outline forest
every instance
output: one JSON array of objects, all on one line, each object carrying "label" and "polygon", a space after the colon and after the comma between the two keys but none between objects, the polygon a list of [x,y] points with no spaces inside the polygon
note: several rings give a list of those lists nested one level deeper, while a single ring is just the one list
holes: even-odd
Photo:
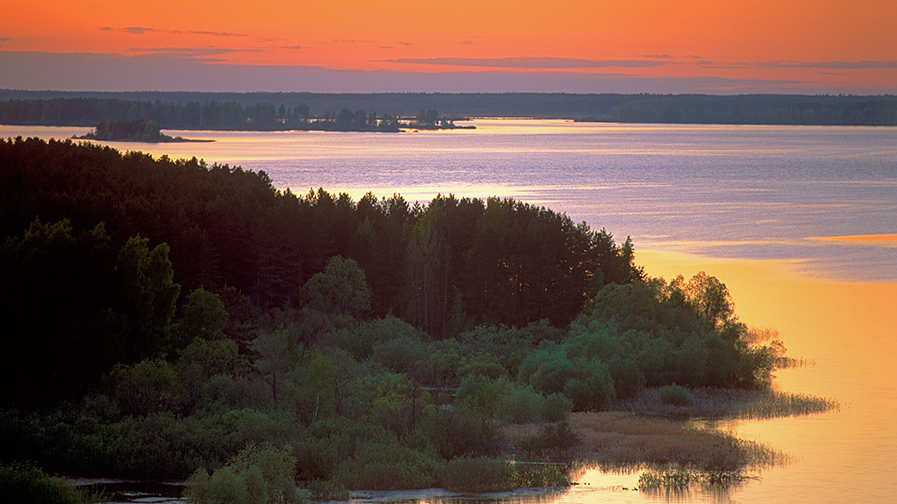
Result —
[{"label": "forest", "polygon": [[[112,124],[119,129],[133,128],[137,122],[160,129],[272,131],[277,130],[383,132],[398,132],[402,129],[455,129],[460,127],[434,109],[422,109],[404,119],[390,114],[367,113],[363,108],[354,110],[344,107],[338,112],[328,110],[318,115],[310,115],[308,104],[302,103],[291,106],[269,102],[256,102],[244,105],[236,101],[218,101],[210,98],[202,102],[192,100],[182,103],[169,101],[127,100],[112,98],[76,97],[72,98],[33,99],[0,101],[0,124],[96,126],[96,131],[105,133]],[[116,132],[116,137],[152,138],[156,141],[173,141],[159,136],[157,131],[141,131]]]},{"label": "forest", "polygon": [[[897,126],[897,97],[889,95],[871,96],[837,95],[668,95],[646,94],[489,93],[387,93],[353,94],[299,93],[74,92],[0,90],[0,124],[92,126],[104,120],[140,119],[153,120],[164,129],[284,130],[317,128],[334,130],[393,131],[399,118],[405,118],[411,127],[454,126],[450,121],[468,117],[525,117],[632,123],[661,123]],[[422,120],[433,110],[441,111],[440,121]]]},{"label": "forest", "polygon": [[[756,344],[737,318],[725,284],[705,274],[668,281],[647,277],[635,262],[634,244],[550,210],[510,199],[439,196],[426,204],[368,194],[359,200],[321,190],[302,195],[275,188],[267,174],[196,160],[173,160],[86,143],[20,138],[0,140],[0,266],[4,280],[0,288],[5,344],[16,351],[3,353],[3,390],[0,399],[1,472],[191,480],[190,502],[215,502],[215,491],[260,492],[272,501],[302,499],[284,487],[297,480],[314,498],[343,497],[346,489],[425,488],[435,486],[474,491],[563,484],[566,478],[550,465],[534,471],[507,458],[539,460],[562,452],[574,442],[566,420],[570,412],[603,411],[652,387],[764,388],[782,352],[781,344]],[[498,426],[538,422],[542,432],[509,447]]]}]

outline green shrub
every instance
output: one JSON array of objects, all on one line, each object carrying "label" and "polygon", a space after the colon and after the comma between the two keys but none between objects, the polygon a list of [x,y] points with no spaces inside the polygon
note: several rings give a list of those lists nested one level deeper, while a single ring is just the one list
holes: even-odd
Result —
[{"label": "green shrub", "polygon": [[100,501],[100,496],[88,495],[65,481],[52,478],[37,467],[28,463],[1,463],[0,468],[0,501],[21,504],[85,504]]},{"label": "green shrub", "polygon": [[567,420],[545,426],[540,433],[520,440],[517,445],[519,449],[525,453],[530,457],[553,456],[562,456],[566,455],[577,446],[578,440],[577,435],[571,430]]},{"label": "green shrub", "polygon": [[255,445],[249,445],[229,461],[227,465],[217,470],[210,476],[204,468],[198,469],[187,481],[187,487],[184,492],[184,499],[191,504],[207,504],[230,503],[240,504],[297,503],[304,500],[300,495],[292,478],[296,461],[289,452],[289,448],[278,449],[270,446],[259,447]]},{"label": "green shrub", "polygon": [[546,398],[533,390],[531,386],[521,386],[519,385],[514,387],[511,393],[500,398],[498,410],[502,419],[512,423],[530,423],[538,421],[542,418],[546,408]]},{"label": "green shrub", "polygon": [[572,410],[573,406],[573,402],[563,394],[556,393],[548,396],[545,399],[544,407],[542,417],[546,422],[558,422],[567,418]]},{"label": "green shrub", "polygon": [[677,406],[686,406],[692,403],[691,395],[688,390],[683,387],[676,384],[673,384],[662,387],[659,392],[661,403]]},{"label": "green shrub", "polygon": [[565,464],[556,464],[536,462],[516,462],[512,465],[514,470],[513,479],[514,487],[550,487],[567,486],[571,485],[571,481],[569,473],[569,465]]},{"label": "green shrub", "polygon": [[353,458],[339,465],[338,480],[348,488],[370,490],[413,489],[430,487],[435,484],[439,464],[432,456],[395,443],[372,443],[360,447]]},{"label": "green shrub", "polygon": [[467,492],[490,492],[510,490],[514,488],[513,470],[510,463],[504,459],[487,457],[470,458],[464,457],[451,460],[446,464],[442,474],[442,484],[447,490]]},{"label": "green shrub", "polygon": [[577,360],[576,365],[578,375],[569,379],[564,386],[563,391],[568,398],[573,401],[574,410],[581,411],[599,411],[610,407],[616,399],[614,384],[607,365],[597,360]]}]

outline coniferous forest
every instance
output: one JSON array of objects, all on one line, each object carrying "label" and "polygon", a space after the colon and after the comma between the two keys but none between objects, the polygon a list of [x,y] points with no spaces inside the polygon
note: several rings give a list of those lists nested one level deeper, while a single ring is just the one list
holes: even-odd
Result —
[{"label": "coniferous forest", "polygon": [[[398,131],[400,118],[409,118],[412,127],[452,126],[450,120],[468,117],[512,117],[561,118],[590,121],[633,123],[658,123],[897,126],[897,97],[891,95],[869,96],[839,95],[731,95],[587,94],[546,93],[385,93],[359,94],[294,93],[82,92],[22,91],[0,90],[0,124],[94,126],[102,121],[143,119],[155,121],[162,129],[266,130],[310,129],[368,131]],[[448,117],[424,118],[436,109]]]},{"label": "coniferous forest", "polygon": [[[6,345],[0,425],[4,461],[32,460],[47,470],[63,474],[143,478],[188,478],[201,490],[226,476],[249,482],[258,457],[289,463],[283,477],[307,483],[320,498],[344,488],[422,488],[432,486],[477,490],[557,483],[559,478],[510,470],[502,457],[509,450],[496,425],[542,422],[544,433],[516,448],[536,458],[571,444],[565,420],[570,411],[600,411],[655,386],[758,388],[766,385],[782,347],[751,344],[746,327],[736,318],[725,284],[705,274],[669,281],[647,278],[635,262],[634,245],[551,210],[508,199],[473,199],[444,195],[424,204],[369,194],[358,200],[321,190],[300,194],[276,189],[266,174],[195,160],[172,160],[85,143],[19,138],[0,141],[0,287]],[[486,484],[464,480],[472,474],[495,474]]]}]

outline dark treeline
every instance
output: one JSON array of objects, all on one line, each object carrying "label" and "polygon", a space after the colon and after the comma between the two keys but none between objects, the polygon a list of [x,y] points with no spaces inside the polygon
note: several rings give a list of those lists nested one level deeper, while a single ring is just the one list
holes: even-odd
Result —
[{"label": "dark treeline", "polygon": [[[246,128],[247,119],[253,117],[252,129],[283,129],[285,122],[298,125],[304,117],[323,117],[337,114],[344,109],[375,111],[397,117],[414,117],[422,110],[437,109],[450,118],[473,117],[525,117],[582,119],[621,122],[821,125],[897,125],[897,96],[816,95],[694,95],[519,93],[382,93],[360,94],[291,93],[107,92],[43,92],[0,90],[0,124],[92,125],[102,120],[143,118],[156,120],[162,127],[226,129]],[[164,120],[163,114],[148,115],[154,107],[186,108],[189,103],[190,111],[177,127]],[[114,103],[119,115],[102,117],[96,114]],[[211,104],[228,112],[202,113],[200,109]],[[233,113],[238,108],[243,109],[243,116]],[[172,122],[178,114],[169,114]]]},{"label": "dark treeline", "polygon": [[0,102],[0,122],[8,124],[92,126],[105,121],[142,120],[151,121],[166,129],[256,130],[302,129],[308,125],[309,114],[308,105],[299,104],[294,107],[277,106],[269,102],[259,102],[244,105],[234,101],[219,102],[215,100],[178,102],[165,101],[131,100],[108,98],[80,97],[76,98],[28,99]]},{"label": "dark treeline", "polygon": [[[176,129],[238,130],[268,131],[279,130],[365,131],[376,132],[397,132],[403,128],[447,129],[456,127],[451,120],[443,116],[435,109],[422,109],[408,121],[400,122],[399,117],[389,114],[368,113],[363,109],[351,110],[345,107],[338,112],[329,111],[310,117],[308,104],[301,103],[293,107],[267,102],[261,102],[245,105],[235,101],[220,102],[215,100],[178,102],[127,100],[108,98],[81,97],[77,98],[14,99],[0,103],[0,123],[9,124],[81,126],[99,124],[99,128],[112,124],[120,128],[126,128],[141,121],[157,128]],[[150,136],[148,132],[127,132],[136,139]],[[119,140],[123,135],[115,135]]]},{"label": "dark treeline", "polygon": [[[306,485],[315,501],[346,497],[345,489],[446,488],[462,491],[497,491],[522,486],[555,486],[569,482],[564,471],[554,464],[510,464],[506,458],[540,460],[572,457],[578,442],[567,420],[571,411],[598,411],[643,393],[647,387],[764,387],[783,349],[778,342],[763,347],[736,318],[726,286],[705,274],[667,281],[647,278],[634,263],[633,246],[555,212],[514,200],[437,197],[424,206],[397,197],[353,199],[319,190],[303,196],[275,189],[267,175],[221,165],[127,153],[92,144],[20,138],[0,141],[0,314],[4,323],[0,407],[0,474],[41,484],[45,473],[125,478],[190,480],[188,500],[194,502],[281,502],[301,502],[293,481]],[[509,447],[498,426],[538,422],[543,429]],[[743,448],[730,440],[720,448],[720,459],[744,460]],[[657,463],[678,463],[677,453]]]},{"label": "dark treeline", "polygon": [[[69,219],[75,238],[103,223],[103,240],[110,240],[107,252],[118,250],[136,235],[170,248],[175,281],[187,292],[202,287],[217,292],[229,286],[263,309],[300,304],[302,286],[335,255],[355,260],[363,269],[372,292],[371,313],[375,316],[398,314],[437,338],[479,323],[524,325],[544,318],[561,327],[569,323],[604,283],[628,283],[641,275],[632,263],[632,250],[628,241],[619,247],[604,230],[597,232],[552,211],[511,200],[438,197],[426,206],[411,204],[399,196],[381,199],[369,194],[356,202],[344,194],[334,195],[322,190],[302,196],[276,190],[267,175],[219,165],[208,166],[196,160],[155,160],[141,153],[122,154],[104,147],[31,139],[0,143],[0,200],[0,229],[4,237],[20,235],[38,217],[47,224]],[[86,253],[100,244],[81,240],[69,245]],[[75,290],[83,279],[72,279]]]}]

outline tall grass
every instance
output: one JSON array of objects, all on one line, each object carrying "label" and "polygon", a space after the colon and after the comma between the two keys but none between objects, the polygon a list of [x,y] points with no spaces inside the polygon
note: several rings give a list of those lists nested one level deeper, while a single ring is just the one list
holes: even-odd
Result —
[{"label": "tall grass", "polygon": [[648,388],[636,398],[620,401],[615,406],[615,410],[636,413],[644,415],[656,415],[674,418],[724,418],[761,419],[816,414],[837,410],[840,406],[836,400],[804,394],[797,394],[768,390],[705,388],[688,389],[687,393],[691,396],[691,403],[686,405],[673,405],[663,400],[664,388]]},{"label": "tall grass", "polygon": [[668,466],[715,471],[735,470],[744,467],[762,467],[784,462],[788,460],[784,454],[762,444],[743,441],[730,434],[710,428],[705,428],[678,421],[657,417],[648,417],[625,412],[605,412],[601,413],[578,413],[571,416],[571,427],[591,453],[591,458],[600,465],[606,467],[664,467]]}]

